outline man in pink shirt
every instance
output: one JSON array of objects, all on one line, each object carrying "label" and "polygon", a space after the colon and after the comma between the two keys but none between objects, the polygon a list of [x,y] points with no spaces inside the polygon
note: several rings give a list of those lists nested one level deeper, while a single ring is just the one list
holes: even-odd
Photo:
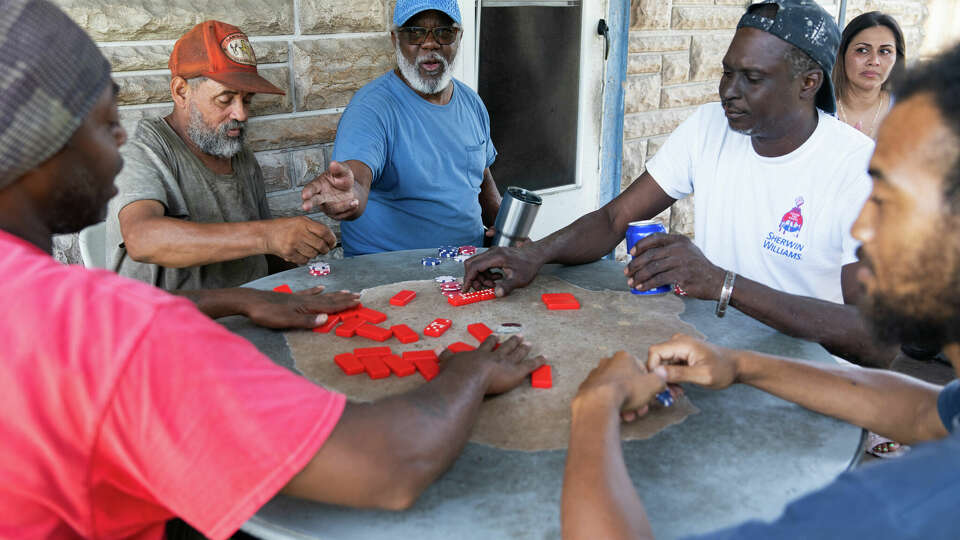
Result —
[{"label": "man in pink shirt", "polygon": [[[406,508],[451,464],[465,444],[483,396],[513,389],[544,359],[527,358],[530,347],[514,337],[493,352],[494,339],[489,339],[475,352],[445,355],[441,374],[417,390],[373,404],[354,404],[278,367],[249,344],[203,316],[189,301],[111,273],[61,265],[50,256],[52,234],[73,232],[102,218],[108,201],[116,192],[112,181],[122,166],[118,151],[127,136],[120,124],[108,63],[84,32],[46,0],[0,0],[0,154],[0,305],[0,410],[0,538],[161,538],[167,521],[178,516],[210,538],[227,538],[262,505],[279,492],[335,504],[393,509]],[[332,302],[344,308],[356,302],[354,295],[339,292]]]}]

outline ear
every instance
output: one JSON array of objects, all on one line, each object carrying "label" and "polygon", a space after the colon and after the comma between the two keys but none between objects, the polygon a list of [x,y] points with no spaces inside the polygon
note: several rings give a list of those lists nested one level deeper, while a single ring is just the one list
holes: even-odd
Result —
[{"label": "ear", "polygon": [[391,31],[390,38],[394,49],[396,49],[397,45],[397,35],[395,31]]},{"label": "ear", "polygon": [[814,102],[817,94],[824,81],[824,72],[818,69],[808,71],[801,76],[802,84],[800,94],[800,99],[803,101],[809,101]]},{"label": "ear", "polygon": [[171,78],[170,85],[170,91],[176,108],[185,108],[187,103],[187,98],[190,91],[189,85],[183,77],[178,76]]}]

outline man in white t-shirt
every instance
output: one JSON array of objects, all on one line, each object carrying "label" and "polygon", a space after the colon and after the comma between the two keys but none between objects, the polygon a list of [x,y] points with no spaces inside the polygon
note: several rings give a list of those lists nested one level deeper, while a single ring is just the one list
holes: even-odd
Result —
[{"label": "man in white t-shirt", "polygon": [[866,166],[874,145],[870,139],[827,114],[836,111],[830,76],[840,39],[838,27],[828,13],[811,0],[774,0],[749,6],[723,60],[723,74],[719,88],[721,102],[702,106],[673,133],[638,180],[611,202],[542,240],[517,248],[497,248],[466,261],[464,288],[495,287],[499,296],[530,282],[544,263],[587,263],[606,255],[621,241],[630,222],[649,219],[695,191],[696,243],[681,235],[655,235],[637,242],[625,272],[629,286],[643,290],[671,284],[679,294],[716,301],[718,317],[729,305],[785,333],[820,343],[833,353],[866,364],[885,365],[894,357],[894,349],[878,349],[852,303],[856,296],[856,243],[848,232],[871,188]]}]

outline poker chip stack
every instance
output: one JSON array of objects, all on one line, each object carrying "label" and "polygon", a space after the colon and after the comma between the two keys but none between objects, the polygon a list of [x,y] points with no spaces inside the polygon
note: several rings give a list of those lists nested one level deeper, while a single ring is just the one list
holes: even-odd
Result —
[{"label": "poker chip stack", "polygon": [[425,266],[434,266],[438,265],[442,263],[442,259],[435,257],[423,257],[421,260],[421,264]]},{"label": "poker chip stack", "polygon": [[460,246],[457,250],[457,254],[453,257],[455,261],[462,263],[477,253],[477,248],[474,246]]},{"label": "poker chip stack", "polygon": [[455,246],[441,246],[438,250],[438,256],[442,258],[453,258],[459,254],[459,249]]},{"label": "poker chip stack", "polygon": [[449,297],[458,293],[462,286],[461,281],[452,276],[439,276],[434,279],[438,283],[440,292],[445,296]]},{"label": "poker chip stack", "polygon": [[331,266],[327,263],[323,261],[318,261],[316,262],[311,262],[308,266],[309,272],[312,276],[319,277],[329,275],[331,272]]}]

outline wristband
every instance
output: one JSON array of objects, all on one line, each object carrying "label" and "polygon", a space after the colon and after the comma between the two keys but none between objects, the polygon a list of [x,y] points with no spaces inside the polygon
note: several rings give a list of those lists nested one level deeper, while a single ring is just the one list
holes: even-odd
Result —
[{"label": "wristband", "polygon": [[724,317],[726,310],[732,296],[736,274],[731,271],[727,271],[724,280],[722,288],[715,312],[716,316],[721,318]]}]

